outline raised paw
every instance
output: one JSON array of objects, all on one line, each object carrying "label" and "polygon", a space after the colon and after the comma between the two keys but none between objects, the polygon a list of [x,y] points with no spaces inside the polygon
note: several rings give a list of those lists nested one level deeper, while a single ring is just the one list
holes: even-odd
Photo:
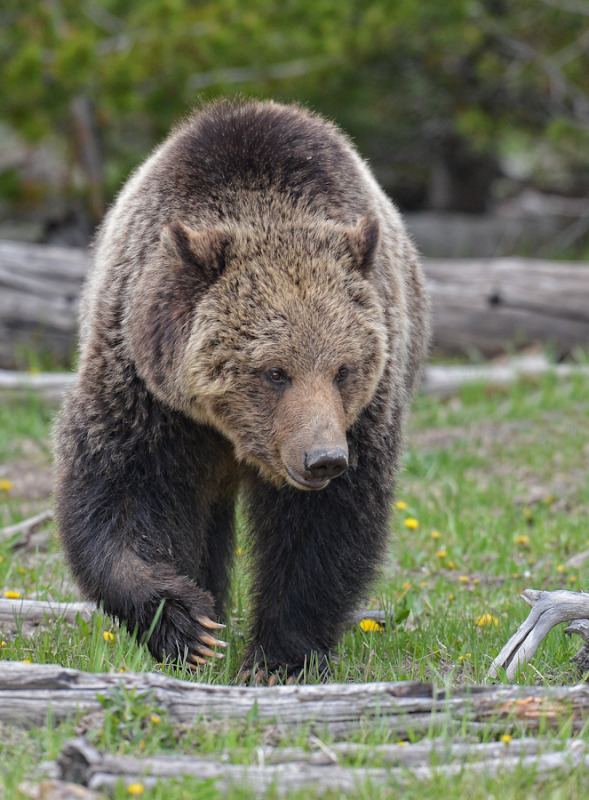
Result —
[{"label": "raised paw", "polygon": [[[214,601],[210,594],[198,588],[187,579],[174,576],[174,581],[168,581],[162,594],[164,599],[154,602],[151,626],[151,634],[147,643],[152,655],[159,660],[185,662],[192,670],[203,665],[211,659],[221,659],[225,656],[215,648],[226,648],[227,643],[213,635],[218,631],[224,629],[225,625],[212,619],[214,612]],[[143,617],[148,617],[144,612]]]}]

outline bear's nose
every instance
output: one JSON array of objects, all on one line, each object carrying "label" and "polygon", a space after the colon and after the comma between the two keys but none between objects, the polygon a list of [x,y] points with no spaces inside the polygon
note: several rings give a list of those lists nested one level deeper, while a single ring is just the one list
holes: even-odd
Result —
[{"label": "bear's nose", "polygon": [[316,448],[305,454],[304,459],[305,474],[312,479],[332,479],[342,474],[348,468],[348,459],[346,451],[340,447],[334,448]]}]

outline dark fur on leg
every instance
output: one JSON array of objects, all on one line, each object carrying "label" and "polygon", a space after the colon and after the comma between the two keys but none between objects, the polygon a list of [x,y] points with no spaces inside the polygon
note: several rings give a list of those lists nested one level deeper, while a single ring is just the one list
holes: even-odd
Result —
[{"label": "dark fur on leg", "polygon": [[[147,643],[155,658],[181,659],[199,652],[211,642],[210,626],[198,620],[213,620],[226,604],[232,549],[235,488],[237,484],[231,476],[232,457],[230,445],[212,429],[197,425],[180,414],[166,410],[146,395],[143,399],[141,421],[129,414],[116,444],[112,443],[112,430],[101,423],[99,399],[83,400],[75,391],[65,406],[57,436],[60,445],[57,469],[56,512],[63,548],[84,594],[145,638],[159,610],[160,616]],[[217,517],[219,494],[224,498],[223,513]],[[111,407],[104,415],[114,417]]]},{"label": "dark fur on leg", "polygon": [[386,546],[399,432],[397,425],[372,427],[366,414],[350,435],[351,449],[357,453],[357,465],[320,492],[304,492],[288,487],[279,490],[251,475],[248,487],[248,514],[253,530],[255,563],[254,608],[250,642],[242,670],[246,672],[264,670],[266,675],[285,667],[287,675],[296,675],[313,661],[321,672],[328,668],[330,651],[335,647],[348,617],[369,587]]}]

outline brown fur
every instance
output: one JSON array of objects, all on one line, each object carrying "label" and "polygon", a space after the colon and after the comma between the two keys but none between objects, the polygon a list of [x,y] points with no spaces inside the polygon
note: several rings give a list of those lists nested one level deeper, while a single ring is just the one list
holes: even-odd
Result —
[{"label": "brown fur", "polygon": [[[57,515],[70,564],[87,594],[145,634],[157,605],[165,599],[161,622],[149,644],[155,655],[191,653],[201,630],[194,618],[224,609],[233,536],[233,508],[239,484],[243,488],[255,540],[255,604],[249,664],[263,657],[272,665],[300,666],[313,650],[324,656],[335,641],[345,616],[366,588],[383,551],[394,476],[398,463],[405,411],[428,342],[427,309],[417,258],[398,215],[348,141],[334,126],[296,107],[268,103],[216,104],[199,112],[179,127],[130,180],[104,223],[95,248],[95,263],[83,300],[79,381],[65,405],[57,433]],[[311,455],[336,452],[347,472],[316,483],[323,491],[312,493]],[[300,595],[285,583],[289,578],[301,582]],[[326,618],[324,624],[315,620],[303,634],[309,615]],[[305,532],[305,552],[294,540]],[[318,592],[317,581],[332,584]]]}]

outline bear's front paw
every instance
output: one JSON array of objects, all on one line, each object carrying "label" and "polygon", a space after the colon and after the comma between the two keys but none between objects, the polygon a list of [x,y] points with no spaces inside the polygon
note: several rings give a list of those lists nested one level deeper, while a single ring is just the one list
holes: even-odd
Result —
[{"label": "bear's front paw", "polygon": [[194,669],[207,663],[210,658],[224,659],[224,654],[211,648],[218,647],[225,648],[227,643],[217,638],[210,632],[225,629],[225,625],[214,621],[211,617],[214,612],[212,600],[206,593],[196,590],[197,597],[165,599],[153,631],[147,643],[150,651],[155,658],[162,660],[185,662],[189,668]]}]

